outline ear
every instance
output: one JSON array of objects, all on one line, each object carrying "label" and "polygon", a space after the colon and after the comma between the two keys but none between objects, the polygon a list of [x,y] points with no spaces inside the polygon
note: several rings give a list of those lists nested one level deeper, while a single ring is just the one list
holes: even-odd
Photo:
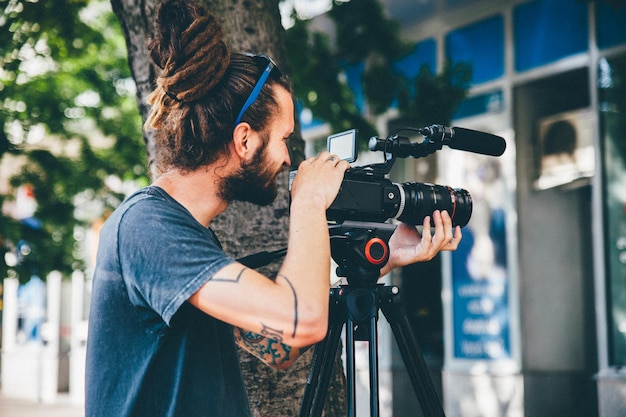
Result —
[{"label": "ear", "polygon": [[254,140],[254,131],[248,123],[243,122],[238,124],[233,132],[233,140],[232,144],[236,155],[242,160],[246,160],[253,150],[254,146],[253,144]]}]

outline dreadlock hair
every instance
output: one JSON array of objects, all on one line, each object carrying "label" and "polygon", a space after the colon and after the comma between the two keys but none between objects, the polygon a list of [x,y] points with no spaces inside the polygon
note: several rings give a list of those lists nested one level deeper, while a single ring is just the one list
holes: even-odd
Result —
[{"label": "dreadlock hair", "polygon": [[[236,117],[264,69],[262,63],[247,54],[231,53],[225,42],[223,30],[216,17],[203,7],[188,0],[165,0],[158,6],[154,35],[148,44],[149,57],[160,71],[154,89],[146,101],[153,107],[144,127],[155,129],[156,169],[162,173],[173,167],[187,172],[215,162],[220,156],[228,155],[228,146],[231,141]],[[277,105],[272,88],[278,84],[291,93],[290,83],[277,71],[273,71],[258,97],[245,113],[245,119],[255,131],[263,131]]]}]

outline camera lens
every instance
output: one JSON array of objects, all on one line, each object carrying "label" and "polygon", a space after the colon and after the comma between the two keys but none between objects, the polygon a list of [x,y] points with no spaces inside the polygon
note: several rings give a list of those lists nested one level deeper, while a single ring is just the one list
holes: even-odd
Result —
[{"label": "camera lens", "polygon": [[398,210],[395,217],[402,222],[413,225],[421,224],[425,216],[431,216],[435,210],[445,210],[451,215],[453,226],[459,225],[463,227],[469,222],[472,212],[472,198],[468,191],[463,189],[425,183],[411,182],[407,182],[402,184],[396,184],[404,198],[404,203]]}]

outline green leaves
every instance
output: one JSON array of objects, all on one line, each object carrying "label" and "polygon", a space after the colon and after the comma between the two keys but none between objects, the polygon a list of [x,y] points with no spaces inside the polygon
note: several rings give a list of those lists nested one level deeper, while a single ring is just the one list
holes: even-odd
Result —
[{"label": "green leaves", "polygon": [[[310,109],[314,117],[328,123],[333,132],[356,128],[360,130],[359,137],[368,138],[378,134],[370,122],[373,116],[381,115],[396,103],[402,116],[419,125],[438,123],[448,124],[456,107],[466,95],[471,77],[471,68],[466,64],[446,65],[437,76],[425,69],[414,79],[406,79],[394,69],[394,64],[413,50],[415,45],[400,37],[400,25],[386,17],[379,0],[335,1],[333,7],[327,14],[334,26],[328,32],[333,34],[332,40],[328,33],[312,29],[311,22],[296,19],[294,24],[287,32],[287,45],[293,70],[292,78],[296,94],[303,107]],[[366,112],[358,108],[355,93],[345,81],[346,66],[362,65],[364,69],[360,81],[367,106]]]},{"label": "green leaves", "polygon": [[77,204],[86,204],[98,200],[114,204],[120,200],[119,190],[112,190],[104,184],[108,178],[129,179],[147,182],[141,117],[138,109],[134,86],[127,63],[125,42],[117,20],[106,1],[68,0],[25,1],[10,0],[2,5],[4,12],[0,20],[0,127],[0,163],[15,165],[14,172],[10,180],[11,189],[0,189],[2,203],[9,205],[14,201],[16,188],[27,183],[33,187],[38,206],[35,216],[41,223],[41,229],[35,230],[26,222],[13,219],[3,211],[0,223],[0,240],[12,252],[20,239],[29,239],[39,255],[37,260],[42,278],[53,269],[68,273],[82,265],[81,236],[91,223],[105,214],[107,204],[96,204],[99,210],[82,210],[83,216],[76,216]]},{"label": "green leaves", "polygon": [[456,108],[461,101],[466,98],[472,76],[472,70],[470,65],[462,63],[454,65],[446,63],[439,74],[432,74],[427,67],[423,67],[414,82],[415,96],[410,96],[407,89],[401,93],[399,99],[399,108],[401,113],[411,118],[419,126],[434,124],[449,124]]}]

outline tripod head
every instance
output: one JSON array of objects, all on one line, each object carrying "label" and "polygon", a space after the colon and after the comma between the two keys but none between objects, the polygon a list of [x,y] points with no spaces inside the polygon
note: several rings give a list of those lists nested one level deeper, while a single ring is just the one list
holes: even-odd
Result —
[{"label": "tripod head", "polygon": [[347,278],[349,284],[360,285],[372,285],[376,283],[380,275],[380,270],[387,262],[389,258],[389,249],[388,242],[396,227],[395,225],[384,223],[347,221],[334,225],[329,225],[331,252],[332,257],[338,265],[337,272],[338,276]]},{"label": "tripod head", "polygon": [[[341,223],[328,225],[330,237],[331,255],[338,265],[337,272],[338,276],[347,278],[348,283],[360,285],[375,284],[379,277],[381,268],[385,265],[389,257],[388,241],[397,226],[391,224],[371,222],[345,221]],[[272,252],[264,251],[237,259],[244,265],[254,269],[264,266],[276,259],[283,257],[286,253],[286,247]]]}]

